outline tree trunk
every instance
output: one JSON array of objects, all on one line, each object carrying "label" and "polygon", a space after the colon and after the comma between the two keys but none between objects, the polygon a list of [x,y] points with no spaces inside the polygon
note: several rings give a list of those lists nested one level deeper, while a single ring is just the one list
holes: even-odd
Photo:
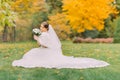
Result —
[{"label": "tree trunk", "polygon": [[9,35],[10,41],[14,42],[16,37],[16,32],[15,27],[11,27],[11,29],[9,29]]},{"label": "tree trunk", "polygon": [[5,24],[4,28],[2,40],[3,42],[7,42],[8,30],[7,28],[9,27],[6,25]]},{"label": "tree trunk", "polygon": [[12,36],[11,36],[13,43],[16,39],[16,31],[15,27],[12,27]]}]

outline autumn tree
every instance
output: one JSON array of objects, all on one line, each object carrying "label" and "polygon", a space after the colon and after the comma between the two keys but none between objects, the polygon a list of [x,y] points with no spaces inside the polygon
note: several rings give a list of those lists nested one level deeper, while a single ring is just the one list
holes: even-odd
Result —
[{"label": "autumn tree", "polygon": [[103,29],[104,27],[104,21],[109,15],[110,14],[114,13],[116,12],[115,7],[112,3],[114,0],[96,0],[98,1],[94,0],[63,0],[63,6],[64,14],[65,12],[67,16],[66,17],[67,20],[69,20],[69,22],[73,29],[77,31],[78,32],[84,32],[86,30],[97,30],[99,31]]},{"label": "autumn tree", "polygon": [[14,0],[13,5],[12,3],[12,8],[13,10],[22,14],[31,13],[33,13],[41,10],[45,8],[43,7],[44,3],[44,0]]},{"label": "autumn tree", "polygon": [[49,16],[49,23],[52,24],[53,27],[60,38],[60,39],[65,40],[69,38],[69,35],[71,32],[70,28],[71,27],[67,26],[67,21],[65,19],[65,14],[59,13],[56,14],[51,16]]},{"label": "autumn tree", "polygon": [[3,41],[7,41],[8,32],[8,28],[15,26],[14,20],[16,16],[14,15],[16,15],[14,11],[12,11],[11,6],[11,2],[13,1],[7,0],[0,0],[0,30],[3,31]]}]

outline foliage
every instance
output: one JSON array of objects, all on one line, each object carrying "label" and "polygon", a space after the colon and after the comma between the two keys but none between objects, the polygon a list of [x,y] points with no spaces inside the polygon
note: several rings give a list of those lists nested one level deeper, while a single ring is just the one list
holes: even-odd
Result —
[{"label": "foliage", "polygon": [[[109,14],[114,16],[112,17],[116,17],[116,16],[116,12],[115,7],[119,10],[119,2],[120,0],[116,0],[116,3],[111,4],[113,0],[96,0],[98,1],[92,0],[68,0],[0,0],[0,38],[2,38],[5,36],[8,41],[10,41],[11,37],[9,36],[16,36],[16,40],[19,41],[26,40],[30,40],[32,39],[32,35],[31,32],[32,28],[37,27],[43,21],[45,21],[49,19],[50,24],[53,25],[53,26],[57,33],[60,38],[60,39],[64,40],[69,38],[70,37],[78,36],[89,37],[93,37],[93,38],[98,36],[99,37],[113,37],[113,34],[115,30],[115,26],[116,20],[112,21],[111,20],[111,16],[109,17],[108,18]],[[103,30],[99,32],[99,36],[98,34],[98,30]],[[114,4],[117,5],[117,6],[114,6]],[[62,9],[62,5],[63,7],[63,12]],[[15,28],[15,23],[16,23],[16,27]],[[70,25],[67,24],[71,23],[70,24]],[[30,33],[30,35],[27,34]],[[114,13],[115,13],[115,14],[111,14]],[[80,32],[82,33],[77,33]],[[104,25],[105,23],[105,27]],[[103,28],[104,26],[104,30]]]},{"label": "foliage", "polygon": [[[0,0],[0,33],[2,31],[3,32],[2,35],[2,41],[8,41],[8,37],[8,33],[11,33],[9,34],[10,36],[9,37],[11,40],[15,40],[15,38],[14,37],[15,23],[16,22],[14,22],[16,17],[16,13],[12,10],[11,5],[12,5],[12,1],[10,0]],[[14,39],[11,39],[13,36]]]},{"label": "foliage", "polygon": [[30,19],[26,19],[20,18],[18,19],[16,19],[16,27],[17,25],[16,30],[16,41],[24,41],[31,40],[32,34],[31,24],[31,20]]},{"label": "foliage", "polygon": [[[114,4],[116,4],[116,7],[119,11],[120,12],[120,0],[115,0]],[[120,15],[120,13],[118,14]]]},{"label": "foliage", "polygon": [[16,19],[16,14],[13,10],[12,12],[11,5],[11,1],[7,0],[0,0],[0,30],[3,30],[3,27],[6,26],[12,27],[15,26],[14,21],[15,17]]},{"label": "foliage", "polygon": [[116,20],[116,28],[114,34],[114,42],[116,43],[120,43],[120,18],[119,16]]},{"label": "foliage", "polygon": [[[31,31],[32,31],[33,26],[35,26],[39,24],[40,24],[40,22],[46,19],[47,14],[45,12],[46,10],[44,6],[45,3],[44,0],[14,0],[11,5],[12,6],[12,10],[16,12],[17,13],[18,13],[17,19],[15,20],[16,26],[16,41],[22,41],[29,40],[33,39]],[[28,34],[29,32],[29,36]]]},{"label": "foliage", "polygon": [[[22,40],[20,41],[27,40],[31,39],[32,34],[28,36],[28,33],[31,33],[31,28],[32,28],[30,24],[32,24],[33,25],[31,20],[32,16],[31,18],[32,15],[36,16],[36,13],[40,13],[40,15],[41,16],[37,16],[37,20],[39,17],[41,18],[44,16],[42,15],[46,13],[45,12],[46,8],[45,10],[44,6],[45,3],[44,0],[31,0],[33,1],[27,0],[7,0],[7,2],[4,2],[4,5],[2,1],[1,4],[3,5],[0,5],[0,9],[2,13],[6,13],[5,14],[1,14],[0,12],[0,16],[3,16],[1,17],[0,18],[0,23],[1,25],[2,23],[2,27],[0,24],[0,29],[2,31],[4,27],[4,29],[3,33],[1,31],[1,34],[4,34],[3,37],[3,41],[11,41],[10,39],[10,35],[12,35],[15,37],[16,36],[17,40],[16,38],[17,41]],[[12,23],[16,23],[16,30],[15,28],[14,31],[15,33],[16,31],[16,34],[14,33],[15,34],[14,36],[13,33],[12,29],[15,25],[11,25],[8,21],[11,21]],[[17,13],[17,17],[15,18],[14,19],[15,14],[14,16],[15,11]],[[44,13],[40,12],[43,11],[44,11]],[[35,21],[33,22],[37,21],[34,19]],[[9,27],[13,27],[11,28],[9,28]],[[45,17],[47,16],[46,14]],[[4,26],[3,24],[4,22]],[[4,10],[1,10],[2,9]]]},{"label": "foliage", "polygon": [[86,30],[86,31],[81,33],[82,37],[85,38],[96,38],[99,34],[100,33],[96,30]]},{"label": "foliage", "polygon": [[13,60],[22,58],[22,57],[26,52],[35,47],[37,47],[39,46],[35,43],[37,42],[28,42],[10,43],[0,43],[0,80],[119,80],[120,78],[120,57],[119,52],[120,54],[119,46],[120,48],[120,44],[82,44],[73,44],[72,42],[68,41],[64,41],[62,42],[63,48],[63,53],[68,56],[83,57],[88,57],[97,59],[106,61],[111,64],[110,65],[110,66],[105,67],[101,68],[87,69],[55,69],[37,68],[30,69],[19,67],[12,67],[11,65]]},{"label": "foliage", "polygon": [[116,24],[115,20],[116,21],[117,20],[113,19],[112,20],[112,16],[109,16],[105,21],[105,25],[104,23],[105,26],[103,30],[101,31],[100,32],[98,36],[99,37],[105,38],[106,37],[113,37],[114,35],[115,30],[116,26],[115,28]]},{"label": "foliage", "polygon": [[48,11],[50,13],[62,12],[62,1],[60,0],[46,0],[46,2],[48,5],[49,6]]},{"label": "foliage", "polygon": [[37,12],[45,8],[43,7],[44,3],[44,0],[14,0],[14,1],[12,5],[12,9],[17,12],[24,14],[28,13],[32,13]]},{"label": "foliage", "polygon": [[48,13],[49,23],[52,25],[60,39],[63,40],[69,39],[69,38],[70,32],[71,34],[70,27],[66,24],[68,24],[67,20],[65,20],[65,14],[62,13],[62,6],[63,4],[61,0],[46,0],[47,5],[49,6]]},{"label": "foliage", "polygon": [[116,10],[114,5],[112,4],[113,0],[96,0],[98,1],[94,0],[71,0],[67,1],[69,0],[63,0],[63,9],[67,15],[66,19],[67,18],[70,22],[70,26],[71,24],[72,28],[78,32],[84,32],[86,30],[94,30],[96,29],[100,31],[101,30],[104,28],[104,21],[107,17],[108,19],[109,14],[115,13],[116,15]]},{"label": "foliage", "polygon": [[57,14],[50,16],[49,17],[49,23],[52,24],[53,27],[60,38],[60,39],[65,40],[63,39],[67,39],[70,37],[68,35],[71,33],[70,28],[67,24],[67,21],[65,19],[65,14],[60,13],[62,14],[58,13]]},{"label": "foliage", "polygon": [[42,12],[37,12],[32,15],[32,26],[35,27],[35,26],[39,27],[40,23],[44,21],[47,21],[48,19],[48,14],[46,12],[40,11]]}]

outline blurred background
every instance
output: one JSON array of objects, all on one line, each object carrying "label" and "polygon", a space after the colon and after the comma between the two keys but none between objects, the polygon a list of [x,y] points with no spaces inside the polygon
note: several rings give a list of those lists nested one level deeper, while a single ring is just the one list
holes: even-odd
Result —
[{"label": "blurred background", "polygon": [[120,0],[97,0],[99,1],[93,0],[0,0],[0,42],[9,42],[26,41],[33,40],[33,36],[32,31],[33,28],[39,28],[39,25],[44,21],[48,21],[53,27],[61,40],[70,40],[74,42],[82,42],[80,41],[86,42],[83,40],[87,39],[88,42],[96,42],[91,40],[96,39],[106,39],[110,40],[110,39],[115,42],[120,42]]}]

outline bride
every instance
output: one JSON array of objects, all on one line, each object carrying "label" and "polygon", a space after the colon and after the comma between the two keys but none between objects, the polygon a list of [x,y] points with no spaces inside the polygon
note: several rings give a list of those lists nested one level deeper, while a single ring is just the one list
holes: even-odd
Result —
[{"label": "bride", "polygon": [[43,67],[46,68],[58,68],[56,69],[65,68],[74,68],[79,69],[88,68],[103,67],[109,65],[107,62],[102,61],[90,58],[86,58],[78,57],[76,58],[72,56],[68,57],[70,56],[64,56],[62,53],[60,39],[59,41],[58,37],[55,32],[51,25],[50,26],[47,22],[43,22],[41,25],[40,29],[42,33],[40,33],[42,34],[38,37],[34,35],[34,39],[42,46],[38,48],[34,48],[29,51],[25,54],[23,55],[22,59],[13,61],[12,64],[12,66],[19,66],[27,68]]}]

